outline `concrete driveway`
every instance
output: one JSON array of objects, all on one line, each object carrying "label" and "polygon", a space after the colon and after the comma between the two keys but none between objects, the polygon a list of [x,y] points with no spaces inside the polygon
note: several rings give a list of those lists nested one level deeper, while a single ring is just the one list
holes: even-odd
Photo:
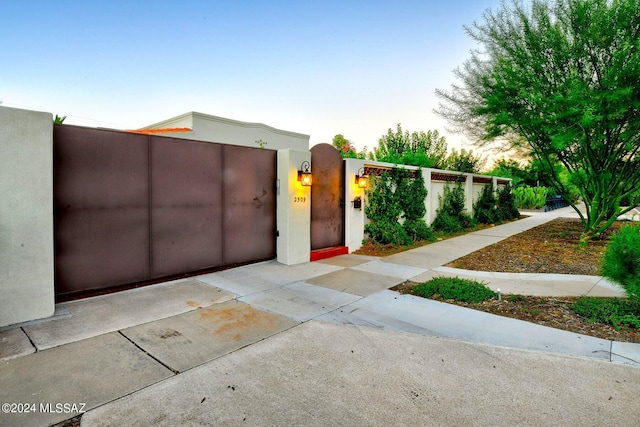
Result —
[{"label": "concrete driveway", "polygon": [[[383,259],[353,255],[293,266],[267,262],[99,297],[59,304],[53,318],[0,330],[0,404],[0,426],[49,426],[82,414],[82,426],[143,425],[363,425],[597,425],[640,426],[637,396],[640,385],[640,346],[584,336],[390,291],[390,287],[407,279],[422,280],[435,274],[459,274],[441,266],[455,258],[563,214],[556,211],[502,226],[448,240]],[[596,277],[512,277],[492,273],[482,281],[527,292],[564,294],[589,293],[621,294],[619,288]]]}]

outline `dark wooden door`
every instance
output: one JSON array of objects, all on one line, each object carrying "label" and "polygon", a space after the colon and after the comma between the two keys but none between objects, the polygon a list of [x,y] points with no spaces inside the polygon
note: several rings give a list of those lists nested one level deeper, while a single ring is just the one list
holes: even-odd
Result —
[{"label": "dark wooden door", "polygon": [[340,154],[331,144],[319,144],[311,148],[312,179],[311,196],[311,249],[314,250],[344,245],[344,162]]}]

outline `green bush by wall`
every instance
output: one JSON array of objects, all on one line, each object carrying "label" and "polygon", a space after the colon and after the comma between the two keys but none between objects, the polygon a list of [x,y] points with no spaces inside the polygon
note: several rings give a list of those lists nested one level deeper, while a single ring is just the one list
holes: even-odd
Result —
[{"label": "green bush by wall", "polygon": [[601,274],[606,277],[620,284],[625,290],[629,298],[640,300],[640,224],[624,226],[611,240],[607,246],[603,259],[601,269]]}]

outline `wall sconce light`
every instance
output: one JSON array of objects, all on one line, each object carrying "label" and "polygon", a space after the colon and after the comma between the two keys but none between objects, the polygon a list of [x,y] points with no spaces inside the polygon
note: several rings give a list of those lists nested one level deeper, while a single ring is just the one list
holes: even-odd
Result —
[{"label": "wall sconce light", "polygon": [[368,175],[366,175],[364,167],[363,167],[361,168],[360,168],[355,176],[355,183],[357,184],[359,188],[366,188],[368,185]]},{"label": "wall sconce light", "polygon": [[312,184],[312,174],[310,168],[310,163],[306,161],[304,161],[301,166],[300,170],[298,172],[298,182],[300,182],[302,186],[311,186]]}]

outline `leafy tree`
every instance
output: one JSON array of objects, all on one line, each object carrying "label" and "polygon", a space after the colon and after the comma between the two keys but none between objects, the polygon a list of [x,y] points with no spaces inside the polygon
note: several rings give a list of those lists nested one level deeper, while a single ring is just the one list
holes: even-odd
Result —
[{"label": "leafy tree", "polygon": [[[493,168],[489,171],[484,173],[488,175],[511,178],[514,187],[525,186],[535,187],[540,186],[553,187],[553,184],[548,177],[553,174],[548,171],[549,167],[539,161],[535,158],[530,158],[519,161],[513,158],[506,159],[502,158],[495,162]],[[560,175],[565,168],[560,163],[556,163],[553,167],[555,174]]]},{"label": "leafy tree", "polygon": [[[568,194],[567,181],[574,185],[586,206],[586,214],[582,214],[573,201],[572,205],[579,214],[584,227],[581,244],[599,235],[615,221],[616,217],[629,209],[620,208],[620,202],[640,186],[640,33],[640,0],[533,0],[526,6],[521,2],[514,0],[495,11],[487,10],[483,16],[484,20],[466,28],[467,32],[483,49],[471,52],[471,57],[455,72],[459,82],[449,91],[436,91],[442,100],[438,112],[480,144],[498,140],[510,147],[525,145],[546,168],[555,187],[563,195]],[[561,163],[567,172],[567,180],[563,181],[554,166]]]},{"label": "leafy tree", "polygon": [[345,138],[342,134],[336,134],[333,139],[332,141],[332,145],[339,151],[343,151],[344,148],[350,146],[351,144],[349,140]]},{"label": "leafy tree", "polygon": [[332,145],[337,149],[343,158],[358,158],[358,154],[356,150],[353,146],[350,140],[346,139],[342,134],[338,134],[334,136],[332,141]]},{"label": "leafy tree", "polygon": [[518,186],[519,184],[530,185],[532,184],[528,182],[530,178],[525,166],[522,166],[521,163],[514,159],[506,159],[502,158],[495,161],[493,168],[489,171],[484,173],[488,175],[509,178],[511,178],[514,186]]},{"label": "leafy tree", "polygon": [[370,158],[380,161],[398,164],[404,164],[425,167],[432,167],[437,168],[441,167],[446,157],[447,147],[445,136],[440,136],[437,130],[433,130],[416,132],[402,131],[401,124],[397,124],[397,127],[395,131],[389,128],[386,134],[379,139],[378,145],[371,154]]},{"label": "leafy tree", "polygon": [[486,160],[480,156],[475,156],[471,150],[460,149],[459,153],[456,149],[453,149],[450,155],[443,161],[442,169],[456,171],[466,173],[480,173],[486,162]]},{"label": "leafy tree", "polygon": [[[528,164],[521,166],[516,160],[512,159],[507,160],[503,159],[497,161],[492,170],[485,173],[489,175],[511,178],[514,186],[522,194],[521,190],[525,188],[532,191],[537,191],[546,192],[547,189],[551,190],[550,198],[557,194],[556,184],[548,177],[557,176],[561,181],[565,190],[564,199],[571,203],[575,203],[579,197],[579,193],[576,187],[569,181],[569,173],[563,165],[559,163],[553,164],[553,172],[549,172],[549,167],[534,158],[530,160]],[[627,199],[623,199],[620,205],[627,206],[624,203]],[[540,190],[534,190],[540,188]]]},{"label": "leafy tree", "polygon": [[380,138],[378,143],[378,147],[374,148],[373,155],[375,160],[382,161],[397,160],[401,158],[404,153],[410,151],[409,142],[404,138],[404,134],[401,128],[401,124],[397,124],[397,130],[394,132],[390,127],[387,132],[387,133]]},{"label": "leafy tree", "polygon": [[[525,184],[533,186],[556,187],[551,177],[555,176],[559,177],[566,169],[559,161],[552,164],[546,163],[535,157],[533,157],[525,169],[529,176],[529,181]],[[563,183],[568,184],[568,180]]]}]

